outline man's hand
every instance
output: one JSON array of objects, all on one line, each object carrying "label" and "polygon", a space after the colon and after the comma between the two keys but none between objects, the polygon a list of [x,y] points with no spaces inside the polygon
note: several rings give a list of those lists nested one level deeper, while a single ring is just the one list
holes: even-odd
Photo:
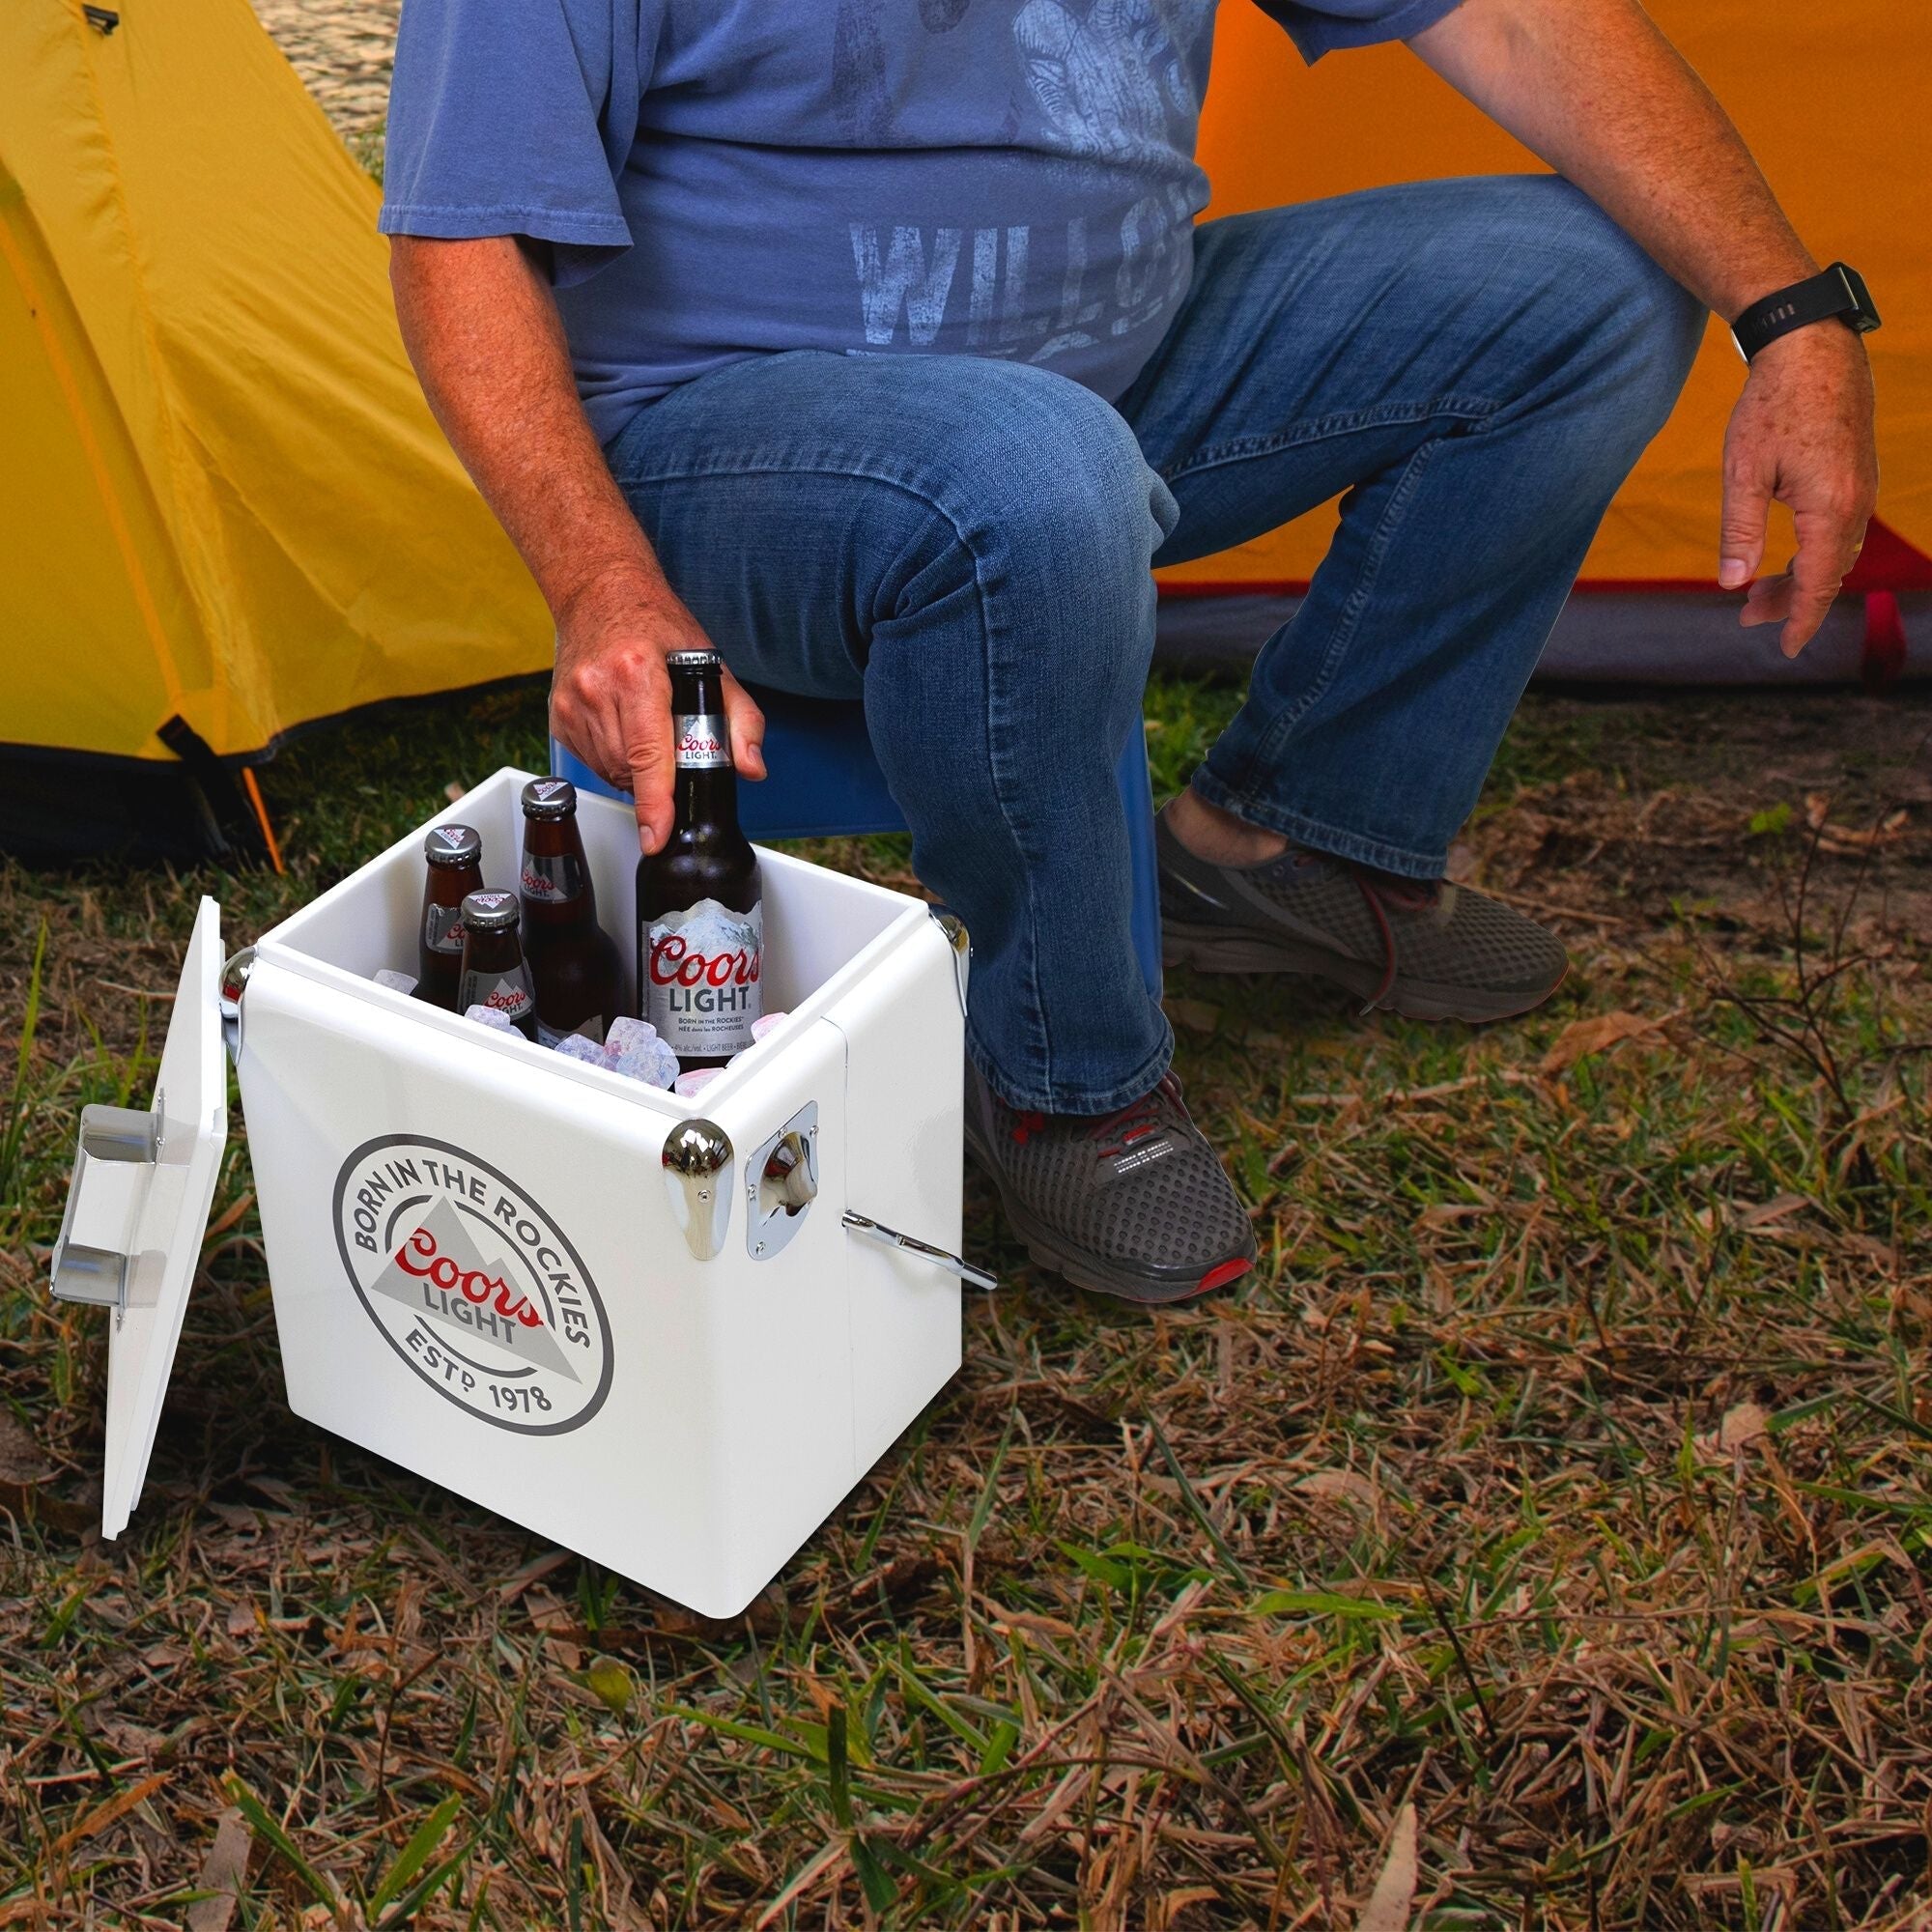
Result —
[{"label": "man's hand", "polygon": [[[556,624],[558,639],[550,716],[554,734],[605,781],[634,792],[642,849],[660,850],[671,829],[672,759],[668,652],[711,647],[700,626],[670,587],[603,457],[576,393],[566,340],[548,282],[533,252],[509,236],[448,242],[395,237],[390,270],[405,342],[444,433],[534,574]],[[727,673],[724,692],[735,763],[743,776],[761,780],[763,720],[755,705]]]},{"label": "man's hand", "polygon": [[[669,677],[664,661],[669,652],[714,648],[697,622],[661,576],[633,566],[613,569],[592,579],[561,604],[550,714],[552,733],[606,781],[633,793],[643,851],[659,851],[671,831],[673,769]],[[766,776],[761,752],[764,717],[744,689],[726,671],[724,692],[734,764],[741,775],[755,780]]]},{"label": "man's hand", "polygon": [[[1816,634],[1860,549],[1876,500],[1878,470],[1873,429],[1874,396],[1868,361],[1860,337],[1834,320],[1793,330],[1758,352],[1730,420],[1725,441],[1719,582],[1728,589],[1749,588],[1740,621],[1747,626],[1782,622],[1781,651],[1793,659]],[[1775,497],[1792,511],[1799,550],[1783,573],[1760,578],[1769,506]]]},{"label": "man's hand", "polygon": [[[1769,292],[1807,277],[1817,270],[1721,107],[1651,21],[1638,0],[1464,0],[1409,43],[1453,86],[1594,199],[1669,272],[1721,317],[1734,317]],[[1726,442],[1719,582],[1742,589],[1760,567],[1769,503],[1775,496],[1792,507],[1800,552],[1786,573],[1753,583],[1742,616],[1746,624],[1784,621],[1783,649],[1791,657],[1814,635],[1861,542],[1876,492],[1870,373],[1859,338],[1837,322],[1795,329],[1759,352],[1731,421]]]}]

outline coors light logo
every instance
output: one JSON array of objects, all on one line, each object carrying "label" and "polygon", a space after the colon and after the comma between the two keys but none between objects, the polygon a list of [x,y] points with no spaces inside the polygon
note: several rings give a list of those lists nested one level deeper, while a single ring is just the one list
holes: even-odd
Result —
[{"label": "coors light logo", "polygon": [[602,1406],[611,1379],[611,1343],[599,1293],[575,1250],[541,1207],[498,1170],[450,1143],[394,1134],[367,1142],[343,1163],[333,1196],[339,1255],[362,1307],[400,1358],[432,1388],[474,1416],[519,1433],[549,1435],[579,1428]]},{"label": "coors light logo", "polygon": [[686,910],[667,913],[650,923],[646,941],[647,1018],[681,1059],[727,1057],[753,1044],[752,1024],[761,1013],[761,903],[741,914],[707,896]]}]

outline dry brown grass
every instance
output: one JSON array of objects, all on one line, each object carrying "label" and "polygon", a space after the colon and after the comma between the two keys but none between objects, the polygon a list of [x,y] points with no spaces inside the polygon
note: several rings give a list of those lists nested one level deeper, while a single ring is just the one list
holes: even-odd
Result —
[{"label": "dry brown grass", "polygon": [[[1827,696],[1596,706],[1545,698],[1528,707],[1458,866],[1564,918],[1578,970],[1551,1010],[1483,1034],[1362,1020],[1306,987],[1198,980],[1173,988],[1190,1095],[1225,1144],[1261,1233],[1264,1266],[1233,1296],[1152,1319],[1073,1295],[1027,1272],[976,1191],[969,1240],[1009,1285],[971,1306],[966,1371],[739,1625],[709,1626],[292,1419],[282,1406],[270,1298],[238,1134],[142,1511],[118,1545],[90,1534],[103,1361],[98,1321],[47,1306],[39,1277],[80,1101],[136,1090],[196,891],[213,884],[245,934],[427,810],[444,783],[529,754],[537,713],[518,697],[397,730],[379,719],[306,746],[269,774],[297,865],[287,882],[0,872],[0,1010],[18,1021],[41,920],[49,935],[19,1159],[0,1186],[11,1239],[0,1304],[0,1924],[668,1926],[1351,1926],[1413,1806],[1417,1885],[1396,1850],[1382,1923],[1505,1928],[1923,1926],[1932,1895],[1932,1482],[1926,1088],[1927,706]],[[1172,782],[1232,700],[1169,682],[1154,701],[1156,763]],[[895,848],[844,846],[832,857],[891,872]]]}]

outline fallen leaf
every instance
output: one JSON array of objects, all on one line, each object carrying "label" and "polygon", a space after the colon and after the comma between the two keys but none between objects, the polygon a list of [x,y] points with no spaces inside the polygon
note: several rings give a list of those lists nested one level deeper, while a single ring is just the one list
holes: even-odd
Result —
[{"label": "fallen leaf", "polygon": [[57,1855],[98,1835],[170,1780],[171,1773],[161,1772],[153,1775],[112,1796],[91,1809],[55,1840],[53,1849]]},{"label": "fallen leaf", "polygon": [[1355,1932],[1406,1932],[1417,1880],[1417,1821],[1413,1804],[1405,1804],[1397,1817],[1384,1865],[1371,1895],[1356,1921]]},{"label": "fallen leaf", "polygon": [[1763,1226],[1782,1219],[1813,1205],[1809,1197],[1787,1192],[1764,1203],[1752,1204],[1734,1210],[1733,1219],[1736,1226],[1746,1229]]},{"label": "fallen leaf", "polygon": [[1359,1472],[1351,1469],[1331,1469],[1314,1472],[1298,1480],[1293,1487],[1302,1493],[1323,1499],[1349,1500],[1372,1509],[1379,1497],[1376,1486]]},{"label": "fallen leaf", "polygon": [[186,1932],[226,1932],[236,1908],[240,1886],[245,1874],[252,1844],[252,1833],[239,1811],[232,1808],[222,1811],[214,1842],[201,1867],[194,1889],[208,1894],[189,1907],[185,1918]]},{"label": "fallen leaf", "polygon": [[1662,1026],[1673,1014],[1649,1018],[1620,1010],[1574,1021],[1564,1029],[1541,1061],[1539,1070],[1546,1077],[1564,1071],[1584,1057]]},{"label": "fallen leaf", "polygon": [[1715,1433],[1695,1437],[1695,1446],[1702,1455],[1712,1459],[1732,1455],[1738,1450],[1768,1436],[1768,1412],[1756,1402],[1744,1402],[1727,1410]]}]

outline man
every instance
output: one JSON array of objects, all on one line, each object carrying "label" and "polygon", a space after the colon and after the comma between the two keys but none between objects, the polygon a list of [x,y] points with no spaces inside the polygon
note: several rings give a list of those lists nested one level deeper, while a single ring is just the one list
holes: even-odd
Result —
[{"label": "man", "polygon": [[[397,56],[384,212],[404,334],[438,417],[543,586],[558,627],[553,728],[589,765],[635,793],[643,848],[662,843],[671,812],[665,653],[713,642],[749,681],[865,701],[873,746],[914,833],[914,866],[974,933],[968,1137],[1034,1256],[1082,1286],[1156,1303],[1238,1276],[1256,1253],[1246,1216],[1168,1072],[1172,1037],[1130,950],[1125,832],[1111,771],[1139,709],[1154,627],[1150,566],[1219,551],[1344,492],[1340,530],[1295,619],[1263,647],[1244,707],[1159,825],[1168,955],[1208,971],[1317,973],[1402,1012],[1483,1021],[1533,1008],[1565,971],[1559,942],[1506,905],[1442,882],[1443,865],[1603,511],[1675,400],[1711,308],[1728,320],[1818,272],[1721,110],[1632,0],[1262,0],[1308,55],[1396,37],[1555,168],[1557,177],[1423,184],[1191,226],[1207,191],[1192,156],[1214,0],[407,0]],[[1875,493],[1870,380],[1858,334],[1814,287],[1773,306],[1728,433],[1719,579],[1796,653],[1815,631],[1859,546]],[[1795,512],[1800,548],[1790,570],[1758,575],[1770,498]],[[761,777],[759,712],[734,682],[726,699],[739,769]]]}]

